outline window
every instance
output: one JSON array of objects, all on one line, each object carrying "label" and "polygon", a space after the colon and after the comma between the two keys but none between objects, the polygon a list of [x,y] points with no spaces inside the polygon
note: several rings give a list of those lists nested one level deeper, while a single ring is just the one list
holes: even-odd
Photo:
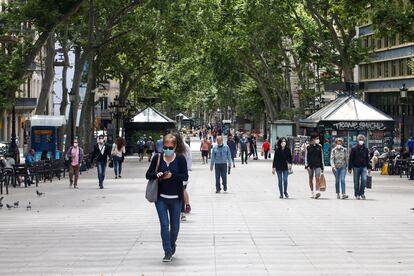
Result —
[{"label": "window", "polygon": [[377,64],[376,62],[377,70],[377,78],[382,78],[382,67],[383,63],[382,62],[378,62]]},{"label": "window", "polygon": [[373,48],[375,48],[376,44],[375,43],[375,39],[373,35],[371,35],[370,38],[370,46]]},{"label": "window", "polygon": [[380,38],[376,40],[378,41],[377,42],[376,47],[377,49],[381,49],[382,47],[382,39]]},{"label": "window", "polygon": [[370,64],[370,79],[375,79],[376,77],[375,70],[375,66],[376,68],[375,64]]},{"label": "window", "polygon": [[391,62],[391,77],[395,77],[397,72],[397,68],[396,61],[394,60],[392,61]]},{"label": "window", "polygon": [[398,75],[401,76],[405,76],[406,74],[407,60],[405,59],[400,59],[398,65],[399,63],[399,71]]},{"label": "window", "polygon": [[389,62],[387,61],[385,62],[384,63],[384,77],[387,78],[389,77]]},{"label": "window", "polygon": [[395,36],[390,36],[389,39],[389,46],[392,47],[396,45],[396,40]]},{"label": "window", "polygon": [[412,72],[411,65],[407,60],[407,67],[406,65],[407,71],[406,70],[407,74],[408,75],[412,75]]},{"label": "window", "polygon": [[388,39],[386,38],[384,38],[384,48],[388,48],[389,47],[388,43]]},{"label": "window", "polygon": [[364,65],[364,79],[368,79],[369,77],[368,69],[369,69],[368,65]]}]

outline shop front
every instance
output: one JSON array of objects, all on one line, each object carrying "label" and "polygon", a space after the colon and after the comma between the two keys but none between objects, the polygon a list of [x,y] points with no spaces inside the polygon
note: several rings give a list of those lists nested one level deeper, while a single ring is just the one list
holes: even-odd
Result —
[{"label": "shop front", "polygon": [[309,136],[313,132],[318,132],[321,136],[321,142],[323,144],[325,160],[325,164],[329,165],[330,152],[335,143],[336,137],[341,137],[344,141],[344,146],[350,150],[357,142],[357,137],[360,133],[367,138],[366,145],[369,149],[376,147],[380,152],[384,146],[393,147],[394,129],[395,122],[392,117],[385,114],[381,111],[370,105],[352,96],[340,97],[331,103],[307,118],[300,121],[301,133]]}]

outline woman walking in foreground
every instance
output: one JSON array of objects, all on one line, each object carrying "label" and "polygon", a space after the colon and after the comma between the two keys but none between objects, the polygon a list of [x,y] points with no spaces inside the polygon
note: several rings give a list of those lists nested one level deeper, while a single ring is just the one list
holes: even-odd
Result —
[{"label": "woman walking in foreground", "polygon": [[186,158],[182,155],[174,153],[177,147],[177,139],[173,135],[169,134],[164,137],[163,153],[153,157],[150,166],[146,174],[147,179],[158,179],[158,198],[155,204],[159,219],[161,228],[161,233],[162,243],[165,255],[162,262],[171,262],[176,250],[176,241],[178,236],[180,225],[180,216],[183,203],[183,182],[188,180],[188,172]]}]

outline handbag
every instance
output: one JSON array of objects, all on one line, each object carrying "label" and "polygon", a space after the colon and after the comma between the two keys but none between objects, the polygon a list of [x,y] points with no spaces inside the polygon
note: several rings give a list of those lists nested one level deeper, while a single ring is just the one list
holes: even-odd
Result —
[{"label": "handbag", "polygon": [[367,176],[366,183],[366,188],[368,189],[372,189],[372,176],[368,174]]},{"label": "handbag", "polygon": [[289,175],[293,174],[292,164],[289,164],[288,162],[288,173]]},{"label": "handbag", "polygon": [[[146,188],[146,192],[145,196],[148,201],[152,203],[156,202],[158,198],[158,179],[149,179]],[[160,154],[158,154],[158,158],[156,167],[155,172],[157,173],[159,168],[160,160]]]},{"label": "handbag", "polygon": [[112,158],[109,162],[108,166],[109,168],[113,168],[114,166]]},{"label": "handbag", "polygon": [[323,173],[320,175],[319,184],[320,191],[325,191],[326,189],[326,180],[324,175]]}]

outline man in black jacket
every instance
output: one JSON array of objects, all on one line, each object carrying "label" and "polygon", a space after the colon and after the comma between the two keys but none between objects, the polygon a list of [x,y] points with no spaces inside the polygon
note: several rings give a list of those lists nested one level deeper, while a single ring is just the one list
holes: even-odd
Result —
[{"label": "man in black jacket", "polygon": [[366,198],[364,193],[366,184],[368,168],[370,172],[369,151],[364,145],[365,139],[365,135],[358,135],[357,140],[358,144],[352,148],[349,159],[348,170],[350,174],[353,170],[354,178],[354,193],[357,200]]},{"label": "man in black jacket", "polygon": [[[306,147],[305,156],[305,167],[309,174],[309,184],[312,194],[312,198],[318,199],[321,195],[320,190],[320,186],[319,184],[321,173],[323,173],[324,168],[323,157],[323,151],[322,146],[318,143],[320,143],[319,136],[317,133],[312,133],[310,144]],[[316,194],[314,194],[313,183],[313,179],[315,176],[316,182],[315,186],[316,190]]]},{"label": "man in black jacket", "polygon": [[97,172],[98,172],[99,185],[100,189],[103,189],[103,182],[105,178],[105,173],[107,162],[110,157],[111,153],[111,147],[107,144],[105,143],[104,136],[100,134],[98,142],[94,147],[93,153],[92,156],[92,160],[96,159]]}]

